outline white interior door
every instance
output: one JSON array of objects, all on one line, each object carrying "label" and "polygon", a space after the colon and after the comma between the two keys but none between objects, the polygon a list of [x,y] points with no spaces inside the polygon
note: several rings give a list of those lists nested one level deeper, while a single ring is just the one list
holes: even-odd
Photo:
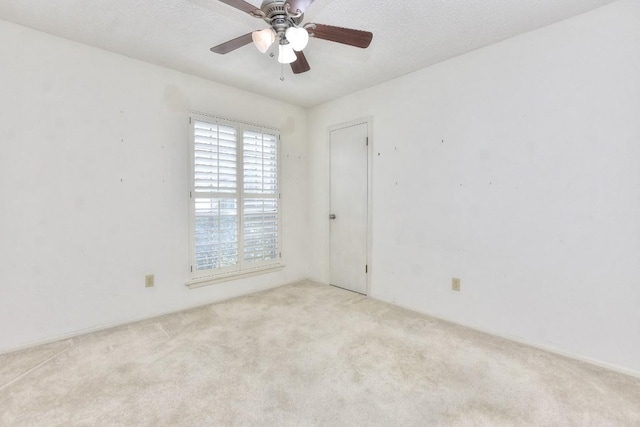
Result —
[{"label": "white interior door", "polygon": [[330,284],[362,294],[367,294],[367,245],[368,211],[368,125],[366,122],[329,131],[330,132]]}]

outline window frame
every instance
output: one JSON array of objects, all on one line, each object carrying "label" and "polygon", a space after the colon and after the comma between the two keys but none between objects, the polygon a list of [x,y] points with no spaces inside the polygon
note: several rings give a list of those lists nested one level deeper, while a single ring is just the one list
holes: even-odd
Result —
[{"label": "window frame", "polygon": [[[281,155],[281,137],[279,129],[265,126],[246,123],[197,112],[190,112],[189,121],[188,159],[189,165],[188,199],[189,209],[189,278],[186,285],[191,288],[195,288],[215,283],[281,270],[284,266],[282,262],[282,222],[281,183],[282,170]],[[225,193],[223,197],[236,198],[237,202],[237,226],[236,235],[238,239],[238,256],[236,265],[198,271],[195,267],[195,226],[196,221],[195,210],[197,196],[203,194],[195,192],[195,125],[196,121],[234,128],[236,133],[236,181],[237,189],[236,193]],[[244,244],[244,199],[257,199],[275,200],[277,208],[276,218],[277,224],[277,234],[276,258],[262,261],[245,261]],[[277,189],[274,197],[245,190],[244,181],[244,131],[275,135],[276,139],[276,183]],[[220,192],[215,197],[208,194],[206,198],[220,198]]]}]

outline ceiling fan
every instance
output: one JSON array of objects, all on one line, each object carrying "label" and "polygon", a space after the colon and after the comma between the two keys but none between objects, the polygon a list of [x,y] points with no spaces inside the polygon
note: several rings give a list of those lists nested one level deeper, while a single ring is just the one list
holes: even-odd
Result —
[{"label": "ceiling fan", "polygon": [[257,30],[211,48],[212,53],[226,54],[252,42],[260,52],[265,53],[273,43],[278,42],[278,61],[283,64],[290,64],[294,75],[309,71],[310,67],[303,52],[310,37],[336,42],[361,48],[368,48],[374,35],[370,32],[321,24],[309,23],[302,25],[305,10],[315,0],[264,0],[259,9],[244,0],[219,0],[224,3],[265,21],[270,27],[263,30]]}]

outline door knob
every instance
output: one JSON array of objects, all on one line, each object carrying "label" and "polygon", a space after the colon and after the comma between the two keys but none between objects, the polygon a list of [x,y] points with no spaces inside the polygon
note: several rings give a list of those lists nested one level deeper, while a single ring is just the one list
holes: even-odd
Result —
[{"label": "door knob", "polygon": [[334,220],[336,219],[336,215],[334,214],[330,214],[329,217],[330,220]]}]

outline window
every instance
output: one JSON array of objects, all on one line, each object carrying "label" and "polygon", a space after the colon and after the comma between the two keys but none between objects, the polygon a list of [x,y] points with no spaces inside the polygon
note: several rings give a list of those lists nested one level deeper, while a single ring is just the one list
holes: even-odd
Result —
[{"label": "window", "polygon": [[238,275],[250,274],[281,267],[279,188],[278,182],[279,168],[279,132],[273,129],[263,128],[193,113],[191,117],[190,148],[191,175],[190,184],[190,285]]}]

